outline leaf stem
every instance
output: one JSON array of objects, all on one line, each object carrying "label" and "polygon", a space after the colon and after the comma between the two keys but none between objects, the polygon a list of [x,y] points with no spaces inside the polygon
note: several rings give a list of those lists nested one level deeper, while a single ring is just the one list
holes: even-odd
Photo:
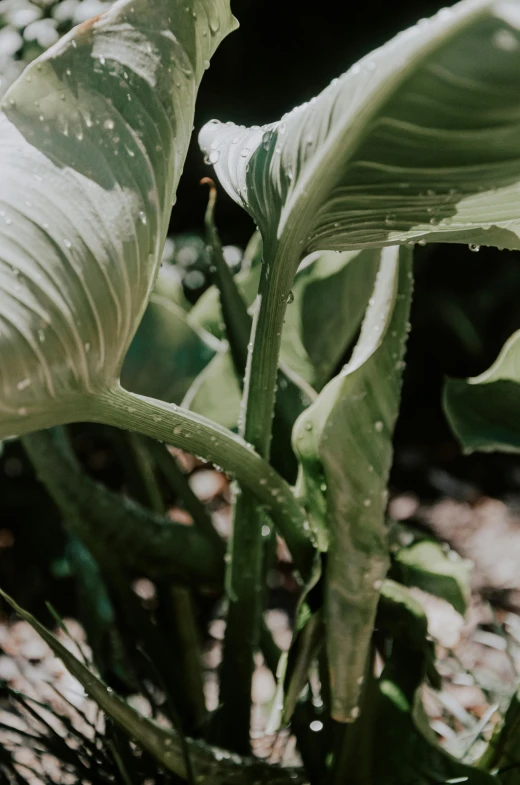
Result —
[{"label": "leaf stem", "polygon": [[152,439],[147,439],[147,447],[159,470],[175,495],[181,500],[186,510],[193,519],[194,526],[212,542],[217,552],[223,555],[225,551],[224,542],[214,527],[209,513],[205,506],[192,490],[187,477],[182,470],[174,456],[169,451],[167,446]]},{"label": "leaf stem", "polygon": [[[229,604],[221,672],[219,730],[218,742],[241,753],[247,753],[250,747],[250,725],[252,680],[254,669],[254,654],[259,645],[263,597],[263,539],[262,532],[263,516],[254,497],[246,486],[236,494],[233,509],[233,528],[226,579]],[[244,420],[241,425],[241,433],[247,442],[252,444],[262,458],[268,461],[269,457],[282,328],[294,271],[289,264],[271,264],[264,260],[262,268],[245,379],[243,401]]]}]

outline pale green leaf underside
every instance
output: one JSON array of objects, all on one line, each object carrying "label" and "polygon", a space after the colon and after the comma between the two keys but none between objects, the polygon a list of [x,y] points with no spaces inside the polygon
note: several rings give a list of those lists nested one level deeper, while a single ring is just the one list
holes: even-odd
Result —
[{"label": "pale green leaf underside", "polygon": [[507,341],[495,363],[485,372],[479,376],[467,380],[451,379],[447,381],[444,396],[444,405],[448,419],[452,428],[467,452],[482,451],[520,452],[520,331],[516,331]]},{"label": "pale green leaf underside", "polygon": [[520,207],[520,2],[516,0],[464,0],[450,9],[444,9],[430,20],[423,20],[356,64],[309,103],[284,116],[281,121],[258,129],[210,123],[201,132],[200,141],[225,189],[255,218],[269,247],[299,244],[303,254],[318,249],[344,250],[417,241],[478,243],[520,248],[517,232]]},{"label": "pale green leaf underside", "polygon": [[0,432],[20,433],[49,423],[49,410],[59,412],[62,402],[114,383],[153,286],[192,128],[196,92],[207,63],[218,43],[235,25],[226,0],[120,0],[105,14],[78,27],[31,65],[5,95],[0,116],[0,428]]},{"label": "pale green leaf underside", "polygon": [[383,251],[379,273],[362,328],[361,335],[350,362],[339,375],[329,383],[295,425],[292,442],[301,464],[297,490],[308,506],[309,515],[320,549],[328,551],[325,575],[325,601],[327,646],[331,679],[333,716],[340,721],[350,721],[356,717],[359,694],[372,634],[380,588],[388,567],[388,547],[385,528],[386,489],[392,457],[392,435],[399,408],[402,371],[412,287],[411,260],[409,251],[392,248]]}]

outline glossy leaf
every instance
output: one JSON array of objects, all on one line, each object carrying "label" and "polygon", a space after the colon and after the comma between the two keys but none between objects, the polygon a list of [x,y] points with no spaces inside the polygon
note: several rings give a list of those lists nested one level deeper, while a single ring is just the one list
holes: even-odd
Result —
[{"label": "glossy leaf", "polygon": [[178,306],[157,294],[153,294],[125,359],[121,375],[121,381],[124,387],[132,392],[170,402],[179,404],[195,379],[211,360],[219,348],[219,342],[203,330]]},{"label": "glossy leaf", "polygon": [[196,93],[207,63],[220,41],[235,26],[227,0],[120,0],[104,14],[80,25],[31,65],[2,98],[0,118],[0,345],[3,361],[0,376],[0,433],[21,433],[71,418],[76,400],[116,383],[125,354],[142,316],[157,273],[175,194],[191,134]]},{"label": "glossy leaf", "polygon": [[471,596],[471,588],[470,581],[473,562],[459,558],[453,553],[450,559],[439,543],[434,541],[423,540],[407,548],[403,548],[394,555],[396,572],[400,581],[409,586],[416,586],[424,591],[442,598],[451,604],[460,614],[465,615]]},{"label": "glossy leaf", "polygon": [[276,265],[290,265],[293,272],[304,255],[318,249],[344,250],[419,241],[479,243],[520,248],[517,232],[520,201],[520,155],[518,70],[520,66],[520,19],[517,0],[464,0],[429,20],[423,20],[359,62],[310,102],[285,115],[279,122],[250,129],[214,121],[203,128],[199,143],[214,164],[219,179],[230,195],[251,214],[262,232],[267,257]]},{"label": "glossy leaf", "polygon": [[352,721],[358,714],[359,685],[364,675],[380,590],[389,565],[388,548],[385,526],[386,488],[392,457],[392,435],[399,408],[402,371],[412,287],[411,253],[394,249],[384,250],[373,295],[364,320],[360,338],[350,362],[339,375],[328,384],[294,426],[293,441],[301,466],[297,490],[303,503],[307,504],[309,515],[320,549],[328,552],[325,576],[325,601],[327,646],[331,679],[333,717],[341,721]]},{"label": "glossy leaf", "polygon": [[520,424],[518,415],[520,400],[520,330],[507,341],[495,363],[485,372],[479,376],[467,380],[451,379],[447,381],[444,396],[444,405],[451,427],[461,442],[466,452],[497,450],[507,452],[520,452]]},{"label": "glossy leaf", "polygon": [[287,310],[282,337],[281,360],[315,389],[319,390],[327,383],[337,368],[359,329],[373,287],[379,264],[379,254],[373,250],[360,253],[354,252],[337,253],[323,252],[304,261],[296,275],[292,290],[293,299]]}]

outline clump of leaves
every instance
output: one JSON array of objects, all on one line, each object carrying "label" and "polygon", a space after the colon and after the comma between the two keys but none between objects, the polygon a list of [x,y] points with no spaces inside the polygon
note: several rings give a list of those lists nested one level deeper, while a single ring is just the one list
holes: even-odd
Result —
[{"label": "clump of leaves", "polygon": [[[200,133],[201,148],[226,191],[255,218],[261,236],[239,276],[234,277],[225,260],[213,219],[214,186],[205,223],[215,284],[193,309],[175,284],[154,291],[175,194],[191,134],[196,90],[216,46],[235,26],[227,0],[119,0],[103,14],[81,24],[28,67],[3,97],[0,119],[0,226],[2,266],[0,284],[0,436],[19,436],[71,531],[95,558],[126,645],[137,633],[141,658],[127,657],[136,678],[164,686],[172,701],[170,728],[139,715],[29,614],[5,598],[39,632],[117,727],[160,766],[180,779],[221,783],[312,781],[371,783],[498,782],[502,771],[492,753],[472,768],[446,755],[423,728],[420,685],[437,680],[424,612],[402,583],[425,585],[463,611],[468,597],[466,564],[452,568],[428,542],[390,556],[385,511],[394,426],[398,415],[413,286],[413,244],[452,242],[518,248],[518,70],[520,65],[519,0],[466,0],[413,27],[357,64],[309,103],[261,129],[210,122]],[[144,491],[139,504],[127,502],[86,478],[60,436],[33,431],[79,421],[97,422],[169,443],[217,464],[236,480],[232,536],[227,553],[204,508],[191,495],[181,471],[161,446],[134,436],[128,442]],[[250,758],[251,689],[255,654],[260,647],[280,678],[274,719],[295,732],[304,767],[293,772]],[[224,585],[228,604],[218,710],[207,718],[203,703],[192,590]],[[280,659],[263,621],[266,575],[273,552],[272,526],[287,543],[301,589],[292,648]],[[127,587],[136,571],[161,582],[177,610],[181,680],[168,660],[177,643],[142,612]],[[166,519],[159,475],[183,496],[195,524],[185,532]],[[450,417],[460,423],[451,394],[461,391],[459,382],[447,392]],[[135,359],[147,354],[146,372],[138,376]],[[507,348],[507,392],[515,379]],[[511,722],[506,718],[502,735],[510,751]],[[502,447],[507,439],[494,436],[490,444]]]}]

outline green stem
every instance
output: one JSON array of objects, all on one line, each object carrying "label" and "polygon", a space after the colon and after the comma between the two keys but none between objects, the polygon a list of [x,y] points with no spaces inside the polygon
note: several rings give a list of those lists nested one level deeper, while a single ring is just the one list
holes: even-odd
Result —
[{"label": "green stem", "polygon": [[150,455],[147,445],[141,437],[134,433],[127,434],[128,442],[137,471],[140,477],[140,482],[145,498],[145,503],[155,512],[161,514],[165,513],[161,491],[154,472],[154,462]]},{"label": "green stem", "polygon": [[304,579],[310,574],[314,549],[305,515],[295,498],[290,487],[248,443],[225,428],[199,415],[171,404],[131,393],[119,387],[99,392],[80,415],[87,421],[99,422],[142,434],[177,447],[200,457],[204,460],[220,466],[254,494],[261,504],[265,506],[287,544],[297,568]]},{"label": "green stem", "polygon": [[[191,590],[179,585],[167,583],[165,590],[159,590],[167,604],[175,642],[171,650],[170,670],[177,674],[181,687],[178,705],[183,709],[182,716],[190,728],[200,728],[206,712],[203,688],[202,666],[193,598]],[[161,491],[155,475],[155,461],[152,449],[155,445],[167,452],[163,445],[134,433],[127,434],[133,451],[142,486],[145,490],[150,504],[156,513],[165,514],[165,506]],[[176,712],[176,707],[172,704],[172,709]]]},{"label": "green stem", "polygon": [[213,542],[218,552],[223,554],[225,549],[223,541],[213,525],[207,509],[193,491],[186,476],[180,467],[175,457],[171,454],[166,446],[152,439],[147,439],[148,449],[160,471],[173,492],[182,502],[186,510],[192,518],[195,526]]},{"label": "green stem", "polygon": [[49,431],[32,433],[22,438],[22,443],[41,480],[61,511],[67,527],[91,550],[116,554],[126,570],[141,572],[152,579],[174,577],[182,581],[204,583],[218,586],[222,580],[221,554],[217,553],[206,537],[193,528],[174,523],[165,517],[154,514],[131,501],[111,492],[85,475],[73,457],[60,448]]},{"label": "green stem", "polygon": [[[254,668],[254,654],[259,644],[263,597],[262,586],[263,543],[262,538],[263,514],[248,487],[242,484],[234,499],[233,530],[229,553],[230,557],[226,578],[229,604],[221,673],[219,730],[219,743],[244,754],[250,747],[250,725],[252,680]],[[264,460],[269,460],[271,436],[282,329],[294,268],[290,263],[282,264],[280,257],[270,267],[269,260],[263,262],[258,295],[245,380],[243,401],[245,416],[240,433]]]}]

